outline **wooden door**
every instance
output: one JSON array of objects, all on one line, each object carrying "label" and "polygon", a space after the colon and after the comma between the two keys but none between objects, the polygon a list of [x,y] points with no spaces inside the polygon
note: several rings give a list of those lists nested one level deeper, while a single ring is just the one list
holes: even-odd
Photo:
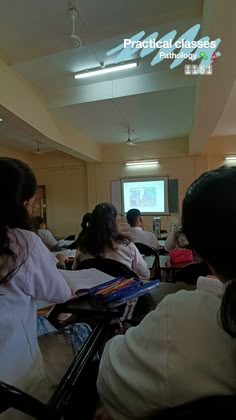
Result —
[{"label": "wooden door", "polygon": [[47,224],[47,220],[46,203],[46,189],[45,185],[39,185],[37,189],[36,195],[33,208],[33,217],[40,216],[44,219],[45,224]]}]

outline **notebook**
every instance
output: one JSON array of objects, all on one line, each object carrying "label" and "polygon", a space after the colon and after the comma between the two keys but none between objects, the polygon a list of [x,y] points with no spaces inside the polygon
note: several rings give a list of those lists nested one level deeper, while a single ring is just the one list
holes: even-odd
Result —
[{"label": "notebook", "polygon": [[64,256],[66,259],[71,258],[75,258],[77,250],[73,249],[74,250],[67,249],[65,250],[63,250],[56,252],[51,253],[55,256],[58,254],[60,254],[64,255]]},{"label": "notebook", "polygon": [[133,299],[135,299],[150,292],[154,288],[158,287],[160,283],[159,279],[146,282],[142,281],[138,278],[124,278],[120,277],[109,281],[101,285],[95,287],[89,290],[89,299],[91,303],[95,306],[102,308],[113,308],[124,304]]},{"label": "notebook", "polygon": [[[74,271],[70,270],[58,270],[62,275],[71,289],[73,293],[77,294],[80,296],[87,294],[90,289],[94,287],[102,284],[115,278],[111,276],[96,269],[90,268],[92,269],[87,269]],[[51,303],[41,300],[37,300],[37,309],[38,315],[48,315],[55,303]]]},{"label": "notebook", "polygon": [[94,268],[90,269],[78,270],[72,271],[74,270],[58,270],[62,275],[65,279],[69,286],[73,292],[80,295],[85,293],[92,288],[115,278]]}]

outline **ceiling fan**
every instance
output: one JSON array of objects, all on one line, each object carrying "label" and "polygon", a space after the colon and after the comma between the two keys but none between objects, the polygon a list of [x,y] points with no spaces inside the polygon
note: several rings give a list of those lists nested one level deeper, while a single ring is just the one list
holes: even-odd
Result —
[{"label": "ceiling fan", "polygon": [[82,43],[82,41],[77,32],[77,31],[76,27],[78,22],[79,14],[75,6],[73,6],[69,8],[68,13],[71,19],[72,25],[72,32],[68,38],[70,43],[73,48],[77,48],[81,47]]},{"label": "ceiling fan", "polygon": [[134,133],[134,129],[131,130],[130,128],[127,129],[128,137],[128,138],[125,144],[129,146],[136,146],[136,144],[131,138],[131,132],[132,134]]},{"label": "ceiling fan", "polygon": [[43,154],[42,150],[40,148],[40,142],[36,140],[36,143],[37,147],[35,151],[34,152],[34,153],[39,155]]}]

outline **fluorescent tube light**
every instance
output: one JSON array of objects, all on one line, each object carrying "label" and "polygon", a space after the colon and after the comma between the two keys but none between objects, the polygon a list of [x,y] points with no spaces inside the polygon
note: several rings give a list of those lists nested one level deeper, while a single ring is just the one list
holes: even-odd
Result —
[{"label": "fluorescent tube light", "polygon": [[159,161],[154,160],[152,161],[148,160],[146,161],[142,160],[144,161],[136,161],[126,162],[126,164],[125,165],[129,167],[147,166],[155,166],[159,164]]},{"label": "fluorescent tube light", "polygon": [[228,156],[224,158],[226,159],[224,160],[236,160],[236,156]]},{"label": "fluorescent tube light", "polygon": [[79,79],[83,78],[90,77],[103,74],[110,73],[127,69],[133,68],[137,66],[138,64],[137,62],[134,62],[130,63],[113,66],[110,66],[102,68],[90,69],[92,70],[85,71],[78,73],[77,72],[74,76],[75,79]]}]

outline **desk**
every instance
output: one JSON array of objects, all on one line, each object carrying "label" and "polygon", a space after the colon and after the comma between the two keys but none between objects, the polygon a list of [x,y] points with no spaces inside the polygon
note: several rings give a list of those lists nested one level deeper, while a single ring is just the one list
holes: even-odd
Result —
[{"label": "desk", "polygon": [[[185,262],[177,263],[175,264],[170,262],[170,256],[168,255],[160,255],[159,258],[160,264],[160,268],[163,270],[177,270],[182,268],[189,264],[189,262]],[[168,263],[168,265],[165,264]]]},{"label": "desk", "polygon": [[[111,319],[118,318],[123,315],[124,305],[123,305],[118,308],[114,308],[111,310],[105,310],[97,309],[89,304],[85,296],[74,300],[69,301],[63,304],[59,304],[55,306],[53,318],[62,312],[66,312],[70,313],[75,314],[78,322],[86,322],[93,327],[96,326],[98,322]],[[159,287],[155,288],[149,293],[139,298],[137,303],[135,309],[132,320],[135,324],[138,324],[148,312],[155,309],[156,307],[166,295],[174,293],[178,290],[178,286],[174,283],[166,283],[162,282]]]},{"label": "desk", "polygon": [[[173,276],[175,272],[175,271],[179,270],[189,264],[189,262],[185,262],[179,263],[174,264],[170,262],[170,256],[168,255],[160,255],[159,258],[161,274],[162,279],[165,281],[172,282],[173,280]],[[168,263],[168,265],[165,264]]]}]

